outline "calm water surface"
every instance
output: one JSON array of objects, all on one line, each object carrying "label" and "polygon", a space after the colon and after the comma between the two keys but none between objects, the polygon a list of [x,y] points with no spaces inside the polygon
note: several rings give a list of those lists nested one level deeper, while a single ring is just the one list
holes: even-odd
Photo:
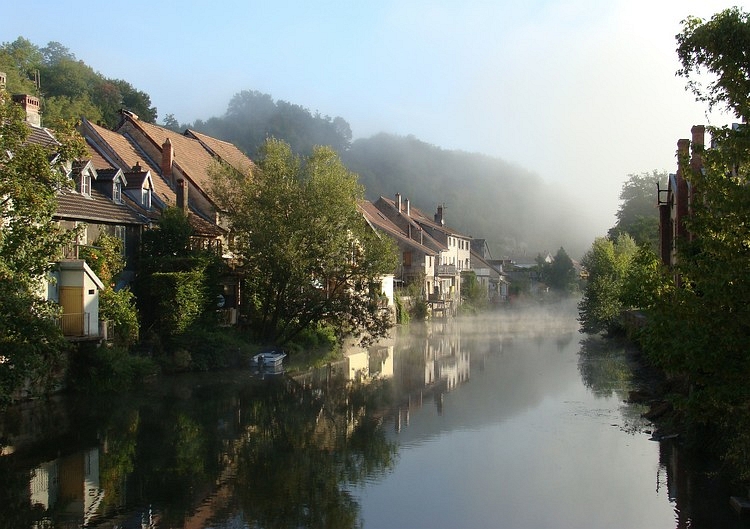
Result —
[{"label": "calm water surface", "polygon": [[633,384],[624,350],[577,333],[574,304],[562,304],[410,326],[396,331],[391,339],[367,351],[352,351],[346,361],[293,379],[283,376],[255,376],[243,371],[173,377],[137,389],[132,394],[93,399],[57,399],[44,405],[29,403],[7,412],[0,423],[0,528],[52,527],[195,528],[317,527],[414,528],[677,528],[746,527],[729,507],[728,492],[704,473],[691,472],[673,441],[654,442],[640,407],[625,403]]}]

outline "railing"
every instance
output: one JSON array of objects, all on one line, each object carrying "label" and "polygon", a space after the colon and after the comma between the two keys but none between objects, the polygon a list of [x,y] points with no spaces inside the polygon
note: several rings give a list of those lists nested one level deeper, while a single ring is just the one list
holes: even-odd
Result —
[{"label": "railing", "polygon": [[58,325],[62,330],[65,337],[84,337],[90,335],[90,313],[69,313],[61,315],[58,319]]},{"label": "railing", "polygon": [[442,276],[453,276],[457,275],[457,269],[455,265],[436,265],[436,271],[437,275]]}]

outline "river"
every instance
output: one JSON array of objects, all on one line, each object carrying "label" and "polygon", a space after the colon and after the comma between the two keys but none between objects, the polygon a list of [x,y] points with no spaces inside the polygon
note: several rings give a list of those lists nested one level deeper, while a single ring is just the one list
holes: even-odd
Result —
[{"label": "river", "polygon": [[573,302],[414,324],[394,330],[392,337],[367,350],[350,350],[346,360],[296,377],[238,371],[170,376],[120,395],[57,397],[45,403],[31,402],[9,409],[0,420],[0,528],[262,528],[280,527],[451,528],[747,528],[729,505],[729,491],[706,469],[697,470],[680,452],[678,439],[653,441],[652,426],[641,417],[644,407],[626,402],[629,392],[639,384],[631,375],[628,352],[621,346],[579,334]]}]

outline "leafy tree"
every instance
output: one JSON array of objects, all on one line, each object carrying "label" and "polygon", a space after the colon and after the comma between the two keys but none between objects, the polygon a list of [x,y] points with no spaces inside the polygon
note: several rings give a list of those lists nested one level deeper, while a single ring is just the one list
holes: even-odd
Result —
[{"label": "leafy tree", "polygon": [[72,159],[83,152],[81,141],[66,143],[53,152],[38,145],[25,143],[29,133],[21,108],[10,101],[8,94],[0,90],[0,402],[6,402],[21,385],[29,381],[33,383],[44,382],[60,365],[60,352],[67,346],[55,320],[57,310],[55,305],[40,298],[39,291],[44,277],[50,272],[61,247],[73,241],[75,234],[63,230],[52,218],[56,205],[55,195],[58,189],[66,187],[69,181],[61,164],[65,158]]},{"label": "leafy tree", "polygon": [[[709,21],[689,15],[682,23],[682,30],[676,37],[678,45],[677,52],[682,66],[676,73],[687,79],[687,88],[695,94],[698,101],[707,102],[709,110],[718,105],[733,111],[737,116],[746,120],[750,117],[750,56],[746,53],[750,46],[750,17],[737,6],[717,13]],[[710,83],[704,86],[705,78],[712,79]]]},{"label": "leafy tree", "polygon": [[341,117],[332,118],[311,112],[304,107],[281,100],[275,101],[270,95],[255,91],[245,90],[235,95],[229,103],[226,114],[219,118],[212,118],[205,122],[197,121],[190,127],[233,143],[245,152],[255,154],[269,137],[282,139],[288,143],[293,151],[302,155],[309,156],[316,145],[326,145],[341,153],[350,147],[352,135],[350,125]]},{"label": "leafy tree", "polygon": [[51,42],[41,49],[23,37],[19,37],[16,41],[0,45],[0,68],[8,74],[8,89],[14,93],[25,93],[37,95],[42,101],[45,126],[55,126],[61,122],[78,120],[83,115],[93,121],[101,121],[110,128],[116,126],[120,119],[119,110],[124,108],[134,112],[142,119],[149,122],[155,122],[157,115],[156,108],[151,105],[150,97],[146,93],[136,89],[126,81],[106,78],[78,59],[68,48],[57,42]]},{"label": "leafy tree", "polygon": [[223,270],[220,257],[211,252],[191,247],[192,230],[188,218],[181,209],[172,207],[163,211],[157,228],[144,232],[142,242],[142,252],[135,287],[144,329],[154,329],[163,339],[172,340],[178,338],[196,326],[215,322],[216,298],[220,292],[218,282]]},{"label": "leafy tree", "polygon": [[632,259],[636,253],[637,248],[632,238],[627,235],[620,235],[616,241],[606,238],[597,238],[590,249],[583,258],[582,263],[589,275],[589,279],[579,306],[579,318],[582,332],[593,334],[605,331],[610,333],[618,328],[620,315],[624,307],[622,297],[624,281]]},{"label": "leafy tree", "polygon": [[577,276],[575,268],[571,259],[563,247],[559,248],[551,263],[547,263],[540,255],[537,259],[538,266],[542,281],[554,290],[561,292],[569,292],[577,290]]},{"label": "leafy tree", "polygon": [[461,274],[461,293],[464,303],[461,305],[473,309],[483,309],[487,307],[489,302],[487,290],[478,280],[474,271],[468,271]]},{"label": "leafy tree", "polygon": [[85,259],[90,268],[96,273],[105,286],[104,290],[100,293],[99,302],[100,315],[102,319],[113,322],[115,329],[115,341],[126,347],[138,340],[138,313],[133,293],[127,287],[115,291],[115,280],[125,267],[125,261],[122,251],[122,239],[103,233],[92,246],[82,247],[79,252],[79,257]]},{"label": "leafy tree", "polygon": [[608,232],[609,239],[615,240],[620,234],[625,233],[631,236],[638,245],[646,243],[656,250],[658,243],[658,233],[659,217],[656,198],[657,183],[662,190],[666,187],[667,177],[666,173],[654,171],[650,173],[633,174],[628,175],[628,179],[623,186],[619,197],[622,202],[616,214],[617,222]]},{"label": "leafy tree", "polygon": [[347,170],[331,148],[317,147],[309,157],[302,159],[293,154],[289,143],[270,139],[265,143],[258,161],[258,171],[251,175],[241,175],[226,167],[215,170],[214,192],[227,215],[234,241],[233,250],[241,261],[252,309],[251,320],[260,337],[267,340],[285,343],[303,331],[322,323],[334,326],[342,334],[363,335],[363,340],[385,334],[390,322],[389,314],[380,307],[379,277],[394,270],[396,262],[395,251],[390,241],[379,237],[364,221],[356,206],[363,193],[355,175]]}]

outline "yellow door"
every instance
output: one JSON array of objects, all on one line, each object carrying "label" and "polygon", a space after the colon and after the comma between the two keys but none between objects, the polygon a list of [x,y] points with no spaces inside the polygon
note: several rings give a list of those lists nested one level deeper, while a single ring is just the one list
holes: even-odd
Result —
[{"label": "yellow door", "polygon": [[82,287],[60,287],[60,304],[63,310],[62,321],[62,329],[65,336],[84,336],[83,292]]}]

